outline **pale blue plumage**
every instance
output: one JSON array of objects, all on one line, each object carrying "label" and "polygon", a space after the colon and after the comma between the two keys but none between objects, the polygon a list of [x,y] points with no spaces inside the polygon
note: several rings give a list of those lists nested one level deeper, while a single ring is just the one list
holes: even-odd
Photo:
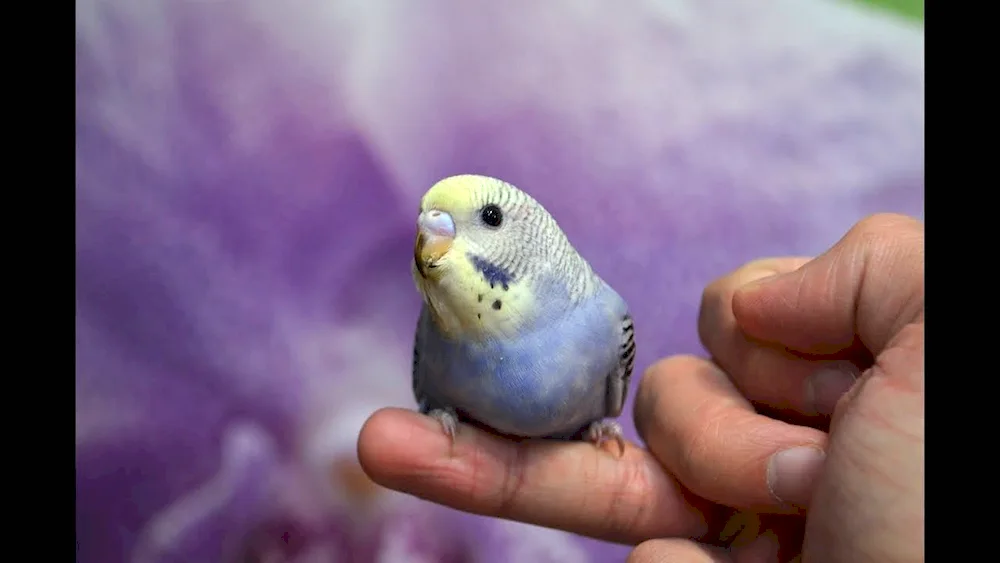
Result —
[{"label": "pale blue plumage", "polygon": [[490,339],[480,342],[448,340],[437,328],[424,306],[418,324],[414,362],[414,388],[423,412],[450,407],[501,432],[528,437],[567,437],[587,428],[592,422],[619,415],[628,381],[615,382],[622,369],[623,320],[627,318],[627,305],[609,286],[603,285],[596,294],[568,309],[563,305],[565,296],[551,290],[538,301],[547,304],[534,322],[528,325],[521,336],[513,339]]}]

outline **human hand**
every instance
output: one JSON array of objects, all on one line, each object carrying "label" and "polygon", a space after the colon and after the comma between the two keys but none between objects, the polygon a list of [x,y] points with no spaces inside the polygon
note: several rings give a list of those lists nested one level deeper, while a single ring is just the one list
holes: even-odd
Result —
[{"label": "human hand", "polygon": [[[630,446],[621,460],[589,445],[506,440],[465,426],[453,448],[433,420],[398,408],[379,411],[368,421],[359,438],[359,457],[368,474],[378,483],[469,512],[525,521],[619,542],[640,543],[630,561],[772,561],[801,555],[804,561],[923,561],[923,225],[904,217],[879,216],[860,223],[828,252],[814,260],[782,258],[753,262],[710,285],[704,296],[698,330],[716,363],[688,356],[663,360],[646,371],[636,396],[635,423],[649,449]],[[732,540],[726,524],[755,521]],[[750,284],[768,273],[786,273],[761,285]],[[838,368],[820,377],[819,366]],[[729,545],[728,555],[710,546]],[[866,372],[856,384],[851,373]],[[760,512],[761,520],[744,516]]]},{"label": "human hand", "polygon": [[[672,445],[679,450],[672,464],[666,451],[666,466],[697,494],[732,506],[749,507],[753,500],[740,495],[756,490],[730,471],[745,471],[765,479],[775,496],[807,510],[802,551],[803,561],[899,562],[923,560],[924,290],[923,223],[901,216],[876,216],[860,223],[830,250],[814,260],[785,258],[756,261],[711,284],[705,292],[699,324],[701,338],[733,385],[691,408],[701,416],[685,425],[663,393],[684,394],[691,403],[697,393],[670,383],[699,372],[720,375],[713,365],[698,359],[669,360],[651,369],[643,383],[648,390],[636,404],[636,420],[652,451]],[[801,423],[783,430],[830,427],[828,436],[816,436],[813,445],[827,453],[809,457],[806,450],[792,456],[788,468],[763,463],[738,465],[739,457],[725,448],[747,448],[757,430],[741,428],[741,419],[755,416],[727,407],[727,401],[739,404],[744,396],[776,419]],[[634,561],[671,560],[676,543],[649,542],[638,549]],[[786,520],[775,532],[785,548],[789,539]],[[775,440],[777,427],[756,440]],[[656,427],[666,428],[662,440],[653,434]],[[772,448],[757,448],[770,457]]]}]

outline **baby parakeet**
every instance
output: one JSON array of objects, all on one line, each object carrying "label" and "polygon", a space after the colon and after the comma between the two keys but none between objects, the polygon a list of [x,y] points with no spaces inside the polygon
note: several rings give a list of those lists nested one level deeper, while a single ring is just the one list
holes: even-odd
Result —
[{"label": "baby parakeet", "polygon": [[626,302],[594,272],[586,260],[577,253],[552,216],[537,201],[519,189],[499,179],[475,175],[458,175],[441,180],[426,192],[420,205],[412,271],[423,302],[418,321],[413,353],[413,390],[420,412],[435,417],[454,440],[459,414],[511,436],[571,439],[584,438],[600,445],[613,439],[625,450],[621,427],[613,420],[623,409],[635,356],[634,327]]}]

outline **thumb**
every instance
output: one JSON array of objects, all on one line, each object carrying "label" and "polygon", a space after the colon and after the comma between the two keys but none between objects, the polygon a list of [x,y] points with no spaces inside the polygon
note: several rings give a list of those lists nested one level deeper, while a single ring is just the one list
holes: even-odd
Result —
[{"label": "thumb", "polygon": [[879,354],[893,336],[908,324],[922,320],[924,308],[924,222],[903,215],[880,214],[862,220],[828,251],[794,271],[755,281],[737,290],[733,298],[733,313],[742,330],[751,337],[780,344],[799,353],[831,354],[847,349],[858,339],[873,354]]}]

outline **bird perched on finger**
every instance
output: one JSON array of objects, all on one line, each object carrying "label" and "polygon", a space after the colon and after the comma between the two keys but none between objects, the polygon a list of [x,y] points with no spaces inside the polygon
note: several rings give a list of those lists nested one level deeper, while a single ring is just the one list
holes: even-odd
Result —
[{"label": "bird perched on finger", "polygon": [[412,272],[423,302],[418,320],[413,353],[413,391],[421,412],[435,418],[454,441],[461,415],[506,434],[529,438],[587,439],[599,445],[613,439],[624,453],[623,429],[613,420],[622,412],[635,359],[634,327],[626,301],[598,276],[584,258],[578,254],[552,216],[528,194],[503,180],[477,175],[458,175],[441,180],[428,190],[420,202]]}]

